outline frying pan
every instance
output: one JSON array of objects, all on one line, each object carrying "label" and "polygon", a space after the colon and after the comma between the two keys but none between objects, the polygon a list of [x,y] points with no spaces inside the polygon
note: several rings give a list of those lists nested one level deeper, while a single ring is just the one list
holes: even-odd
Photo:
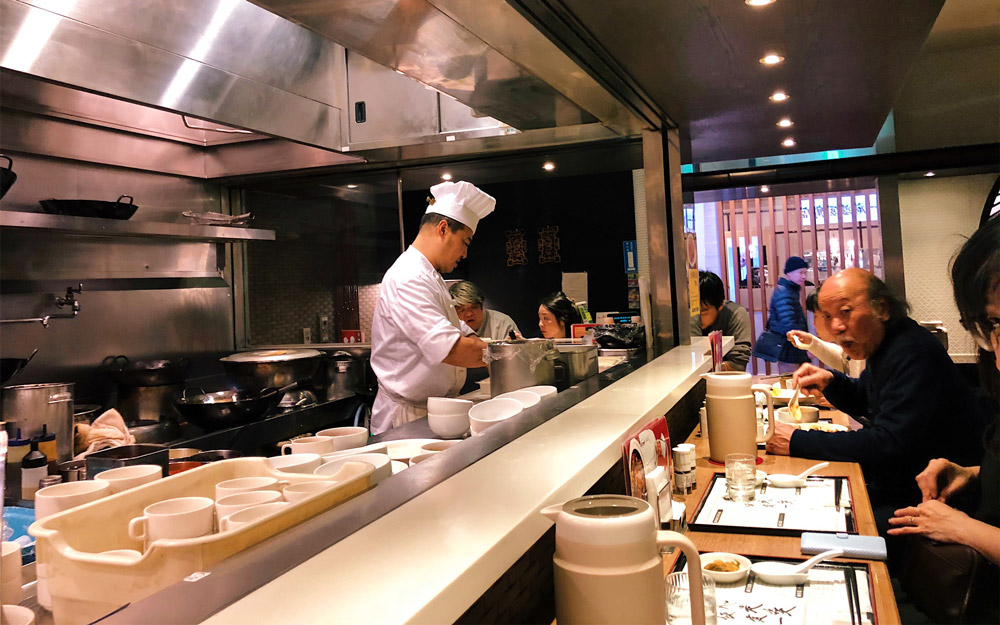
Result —
[{"label": "frying pan", "polygon": [[[46,213],[60,215],[105,218],[126,220],[133,216],[137,208],[131,195],[121,195],[116,202],[92,200],[65,200],[53,199],[41,200],[40,203]],[[128,202],[121,202],[127,198]]]},{"label": "frying pan", "polygon": [[26,367],[26,366],[39,350],[36,348],[28,358],[0,358],[0,384],[4,384],[14,376]]},{"label": "frying pan", "polygon": [[187,389],[175,403],[178,410],[188,421],[206,430],[213,430],[246,424],[260,419],[276,408],[285,392],[297,385],[293,383],[279,389],[271,388],[258,392],[251,392],[230,390],[210,393],[201,392],[196,394],[188,394]]},{"label": "frying pan", "polygon": [[12,159],[4,155],[0,155],[0,159],[4,159],[7,161],[7,165],[0,168],[0,198],[2,198],[14,184],[17,178],[17,174],[12,169]]},{"label": "frying pan", "polygon": [[183,382],[190,363],[188,357],[173,361],[169,360],[131,361],[124,355],[106,357],[102,362],[102,366],[108,371],[116,383],[123,386],[134,387],[159,386],[170,384],[179,384]]}]

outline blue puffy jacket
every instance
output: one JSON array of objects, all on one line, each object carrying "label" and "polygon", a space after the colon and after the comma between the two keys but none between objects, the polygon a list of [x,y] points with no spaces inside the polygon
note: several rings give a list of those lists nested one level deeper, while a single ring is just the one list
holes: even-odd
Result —
[{"label": "blue puffy jacket", "polygon": [[[768,326],[770,330],[784,337],[790,330],[808,331],[807,321],[800,300],[801,286],[782,277],[778,282],[770,301],[769,308]],[[799,363],[808,361],[808,356],[805,351],[798,349],[786,340],[779,358],[781,362]]]}]

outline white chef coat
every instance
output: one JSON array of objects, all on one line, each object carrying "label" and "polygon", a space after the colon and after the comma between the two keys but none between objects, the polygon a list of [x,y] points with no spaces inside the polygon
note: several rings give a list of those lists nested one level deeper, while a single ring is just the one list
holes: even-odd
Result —
[{"label": "white chef coat", "polygon": [[455,396],[465,380],[465,368],[449,365],[442,362],[462,335],[471,333],[471,329],[459,320],[449,292],[441,275],[421,252],[411,246],[397,259],[384,276],[373,316],[371,365],[380,385],[373,409],[371,424],[371,434],[378,434],[426,415],[426,399],[433,396]]},{"label": "white chef coat", "polygon": [[491,338],[495,340],[506,340],[510,331],[519,332],[518,328],[511,317],[499,311],[484,309],[484,315],[483,322],[477,334],[480,338]]}]

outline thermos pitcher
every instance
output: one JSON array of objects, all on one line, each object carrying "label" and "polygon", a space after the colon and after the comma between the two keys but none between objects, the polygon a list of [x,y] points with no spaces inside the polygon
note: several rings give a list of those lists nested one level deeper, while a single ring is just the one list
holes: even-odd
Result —
[{"label": "thermos pitcher", "polygon": [[[756,455],[758,443],[766,442],[773,434],[775,421],[772,395],[768,386],[761,384],[753,385],[751,375],[744,372],[721,372],[704,374],[707,382],[706,397],[706,406],[711,460],[724,464],[726,455],[736,453]],[[756,405],[753,392],[760,392],[764,394],[767,403],[768,427],[767,435],[759,440],[757,433]]]}]

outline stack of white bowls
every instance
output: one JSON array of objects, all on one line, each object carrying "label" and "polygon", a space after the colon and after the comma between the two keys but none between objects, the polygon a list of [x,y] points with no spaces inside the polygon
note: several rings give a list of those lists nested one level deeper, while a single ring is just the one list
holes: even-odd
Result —
[{"label": "stack of white bowls", "polygon": [[22,573],[21,548],[19,543],[7,541],[2,541],[2,560],[0,560],[0,603],[7,604],[15,604],[20,603],[22,596]]},{"label": "stack of white bowls", "polygon": [[516,399],[508,397],[498,397],[477,404],[470,409],[468,416],[471,430],[473,435],[477,435],[501,421],[516,415],[523,410],[523,404]]},{"label": "stack of white bowls", "polygon": [[427,401],[428,419],[428,424],[433,433],[443,438],[459,438],[465,435],[470,429],[470,422],[469,415],[473,405],[472,401],[454,398],[432,397]]}]

